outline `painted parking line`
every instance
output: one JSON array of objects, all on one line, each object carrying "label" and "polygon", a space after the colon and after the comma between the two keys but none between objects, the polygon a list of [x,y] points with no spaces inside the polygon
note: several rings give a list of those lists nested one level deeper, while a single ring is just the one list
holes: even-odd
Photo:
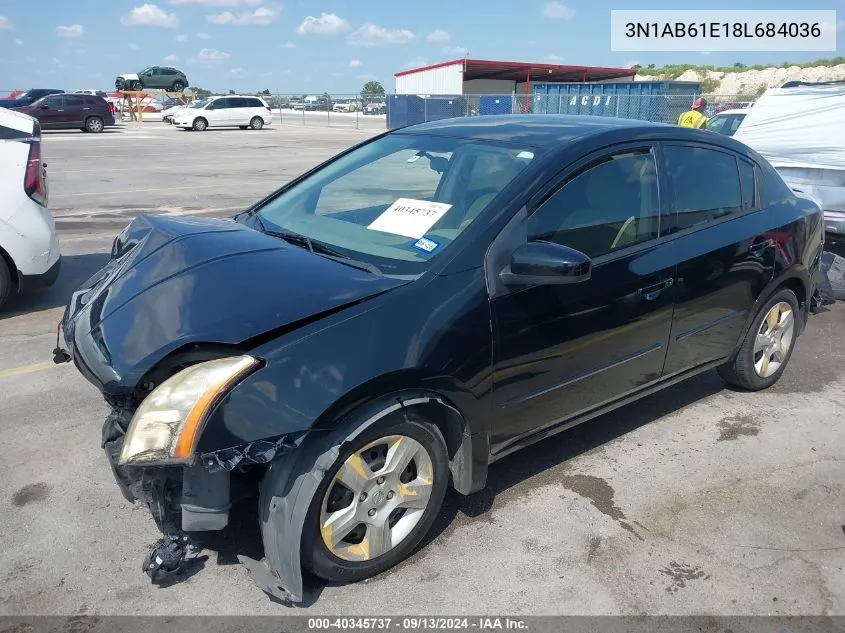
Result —
[{"label": "painted parking line", "polygon": [[11,368],[10,369],[0,370],[0,379],[19,376],[60,367],[62,367],[67,364],[57,364],[51,361],[45,361],[47,362],[36,363],[28,365]]}]

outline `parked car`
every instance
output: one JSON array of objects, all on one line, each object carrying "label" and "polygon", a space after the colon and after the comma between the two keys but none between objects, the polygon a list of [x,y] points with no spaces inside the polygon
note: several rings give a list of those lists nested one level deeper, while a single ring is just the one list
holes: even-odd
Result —
[{"label": "parked car", "polygon": [[26,293],[53,285],[58,277],[61,264],[60,245],[53,218],[48,208],[49,189],[46,165],[42,160],[40,123],[36,119],[19,111],[0,108],[0,292],[0,310],[13,294]]},{"label": "parked car", "polygon": [[335,101],[332,107],[332,111],[341,113],[345,113],[354,112],[359,109],[360,104],[356,101],[351,99],[344,99]]},{"label": "parked car", "polygon": [[362,109],[362,114],[367,115],[382,115],[386,114],[387,110],[386,103],[369,103]]},{"label": "parked car", "polygon": [[758,152],[767,159],[793,189],[797,189],[819,200],[823,206],[828,242],[841,241],[845,236],[845,121],[842,116],[845,106],[845,82],[825,82],[817,84],[790,81],[790,87],[769,89],[757,100],[735,132],[735,138]]},{"label": "parked car", "polygon": [[12,98],[0,99],[0,107],[11,109],[19,108],[28,106],[47,95],[64,93],[64,90],[52,89],[31,89],[17,95]]},{"label": "parked car", "polygon": [[733,136],[748,113],[749,109],[728,109],[720,112],[714,115],[707,120],[706,129],[712,132]]},{"label": "parked car", "polygon": [[228,95],[208,98],[176,112],[173,117],[173,124],[177,127],[199,131],[203,131],[209,127],[239,127],[243,129],[250,129],[260,130],[263,126],[271,124],[271,109],[261,97],[234,95]]},{"label": "parked car", "polygon": [[67,129],[80,129],[86,132],[99,133],[103,131],[105,127],[115,126],[115,120],[112,106],[102,97],[88,95],[68,93],[50,95],[39,100],[27,107],[18,109],[39,120],[42,129],[46,130]]},{"label": "parked car", "polygon": [[83,89],[74,91],[74,94],[85,94],[97,96],[104,98],[104,99],[108,99],[108,95],[105,91],[92,89]]},{"label": "parked car", "polygon": [[805,324],[824,239],[821,208],[794,194],[762,156],[725,135],[634,120],[554,115],[490,116],[436,121],[386,132],[341,153],[230,219],[140,215],[115,238],[109,263],[74,294],[63,319],[64,345],[79,371],[102,393],[111,408],[101,442],[125,498],[147,503],[165,536],[146,560],[150,575],[161,571],[160,547],[176,553],[192,532],[226,527],[230,505],[245,490],[257,494],[266,563],[241,558],[263,589],[281,599],[302,600],[302,567],[329,581],[358,581],[390,568],[411,553],[433,524],[449,486],[465,495],[485,488],[489,466],[506,454],[714,367],[728,384],[753,391],[770,387],[783,375]]},{"label": "parked car", "polygon": [[160,89],[175,92],[181,92],[190,85],[185,73],[172,67],[165,67],[153,66],[144,69],[138,73],[130,73],[118,75],[115,81],[115,89],[120,90],[126,90],[139,91],[147,89]]},{"label": "parked car", "polygon": [[193,103],[180,103],[182,102],[175,103],[165,108],[161,111],[162,121],[169,124],[173,124],[173,118],[176,113],[185,108],[188,108],[195,104],[205,100],[201,100]]}]

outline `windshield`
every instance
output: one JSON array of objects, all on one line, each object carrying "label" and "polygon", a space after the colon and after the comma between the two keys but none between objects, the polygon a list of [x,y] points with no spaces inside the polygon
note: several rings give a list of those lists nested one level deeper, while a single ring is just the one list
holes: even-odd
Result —
[{"label": "windshield", "polygon": [[197,101],[189,107],[197,109],[197,108],[201,108],[207,104],[210,100],[209,98],[208,98]]},{"label": "windshield", "polygon": [[386,275],[416,275],[425,271],[433,258],[441,254],[489,205],[497,194],[530,164],[535,155],[532,149],[468,139],[420,135],[393,134],[373,141],[332,162],[262,206],[256,214],[267,230],[294,232],[326,245],[352,259],[372,265]]}]

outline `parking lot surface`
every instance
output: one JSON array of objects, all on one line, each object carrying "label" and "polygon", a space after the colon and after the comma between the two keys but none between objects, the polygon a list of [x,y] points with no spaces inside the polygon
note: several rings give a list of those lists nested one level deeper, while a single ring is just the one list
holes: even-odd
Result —
[{"label": "parking lot surface", "polygon": [[163,589],[151,584],[140,570],[142,559],[158,535],[147,510],[122,499],[99,447],[105,403],[72,366],[51,364],[57,324],[71,291],[104,262],[114,235],[138,212],[225,215],[252,202],[294,176],[372,132],[287,125],[256,131],[231,130],[185,133],[161,124],[146,123],[99,135],[76,133],[45,134],[44,151],[51,179],[51,202],[60,230],[65,265],[57,285],[46,292],[13,300],[0,318],[0,513],[0,614],[485,614],[744,614],[845,615],[845,424],[845,371],[841,341],[845,317],[842,303],[812,318],[782,379],[771,391],[751,394],[727,390],[711,372],[510,456],[492,467],[488,488],[470,497],[450,495],[430,538],[412,558],[380,576],[359,584],[330,586],[310,579],[306,604],[294,610],[272,602],[251,581],[235,557],[240,553],[259,559],[262,553],[253,507],[240,507],[226,533],[205,537],[203,556],[181,581]]}]

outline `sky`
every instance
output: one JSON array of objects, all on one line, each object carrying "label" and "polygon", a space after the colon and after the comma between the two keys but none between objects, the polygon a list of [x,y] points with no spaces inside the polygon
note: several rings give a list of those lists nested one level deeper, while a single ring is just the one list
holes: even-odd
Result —
[{"label": "sky", "polygon": [[[620,66],[677,63],[720,65],[799,62],[845,54],[843,31],[839,30],[837,53],[743,53],[731,52],[649,53],[611,52],[609,36],[610,10],[627,6],[600,0],[427,0],[417,3],[398,0],[361,0],[342,2],[320,0],[89,0],[0,0],[0,92],[38,87],[72,90],[87,88],[111,89],[117,74],[138,71],[149,65],[170,65],[185,71],[192,85],[215,91],[251,92],[268,89],[275,94],[351,94],[359,92],[366,81],[379,80],[390,94],[394,89],[395,71],[467,56],[471,58],[607,66]],[[791,9],[792,0],[747,0],[739,7],[736,2],[710,1],[700,9]],[[845,0],[802,0],[801,9],[839,9],[838,18],[845,18]],[[648,9],[696,8],[664,0],[651,0]]]}]

